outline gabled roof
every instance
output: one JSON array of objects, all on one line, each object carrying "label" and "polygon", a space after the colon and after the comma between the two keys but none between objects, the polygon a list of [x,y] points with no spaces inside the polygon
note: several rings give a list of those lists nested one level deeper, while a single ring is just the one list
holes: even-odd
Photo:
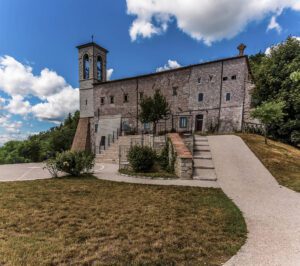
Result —
[{"label": "gabled roof", "polygon": [[80,49],[92,46],[96,47],[101,50],[107,53],[109,52],[108,50],[93,42],[88,43],[84,44],[83,44],[75,47],[78,49]]},{"label": "gabled roof", "polygon": [[104,82],[97,82],[93,84],[96,85],[111,83],[129,80],[131,80],[148,77],[165,74],[166,73],[170,73],[179,71],[191,68],[193,67],[206,65],[215,63],[228,61],[238,59],[245,58],[248,65],[248,68],[250,72],[251,76],[252,76],[249,64],[249,61],[248,56],[244,55],[242,56],[238,56],[220,59],[212,61],[210,61],[202,63],[194,64],[174,69],[167,70],[159,72],[152,73],[141,75],[130,77],[113,80]]}]

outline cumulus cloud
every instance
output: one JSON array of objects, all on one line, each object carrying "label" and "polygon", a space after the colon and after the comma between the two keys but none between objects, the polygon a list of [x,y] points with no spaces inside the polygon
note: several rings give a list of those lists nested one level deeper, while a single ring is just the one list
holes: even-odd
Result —
[{"label": "cumulus cloud", "polygon": [[168,70],[178,68],[182,66],[175,60],[168,60],[167,64],[166,64],[162,67],[157,68],[156,71],[157,72],[165,71]]},{"label": "cumulus cloud", "polygon": [[[131,40],[134,41],[139,37],[148,38],[166,31],[171,21],[175,20],[179,29],[194,39],[199,41],[203,41],[208,45],[215,41],[221,40],[225,38],[229,39],[235,36],[245,28],[248,23],[260,20],[271,15],[278,15],[286,8],[290,8],[294,10],[300,11],[300,0],[264,0],[266,1],[256,0],[247,1],[241,0],[221,0],[217,1],[207,0],[141,0],[127,0],[127,13],[135,18],[129,30]],[[274,26],[277,31],[279,25],[274,24],[270,26]],[[276,16],[272,21],[276,23]]]},{"label": "cumulus cloud", "polygon": [[110,80],[113,73],[114,69],[110,68],[112,69],[108,69],[107,72],[107,80]]},{"label": "cumulus cloud", "polygon": [[276,30],[279,34],[282,30],[282,29],[278,22],[276,20],[276,16],[272,16],[268,26],[267,29],[267,31],[272,30]]},{"label": "cumulus cloud", "polygon": [[[76,111],[79,107],[79,94],[78,89],[74,89],[66,82],[64,78],[60,76],[55,72],[46,68],[41,71],[40,75],[34,75],[32,67],[24,64],[9,56],[0,57],[0,89],[11,97],[11,98],[6,101],[9,103],[2,108],[12,114],[25,115],[33,113],[32,114],[39,119],[53,121],[61,121],[70,112]],[[39,98],[40,102],[32,106],[28,100],[28,98],[32,96]]]},{"label": "cumulus cloud", "polygon": [[5,106],[5,109],[9,111],[10,113],[15,114],[22,115],[26,115],[30,113],[31,111],[31,105],[29,102],[29,101],[24,100],[24,97],[20,95],[12,95],[12,97],[9,101],[8,105]]}]

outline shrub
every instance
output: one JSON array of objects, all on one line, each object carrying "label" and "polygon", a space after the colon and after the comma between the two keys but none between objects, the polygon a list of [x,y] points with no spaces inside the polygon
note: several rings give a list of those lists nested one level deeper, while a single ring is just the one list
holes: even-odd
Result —
[{"label": "shrub", "polygon": [[58,173],[59,171],[57,167],[57,162],[55,158],[51,158],[46,161],[46,167],[45,165],[44,169],[47,169],[53,178],[57,178],[58,177]]},{"label": "shrub", "polygon": [[162,150],[158,157],[159,165],[160,163],[161,168],[167,171],[170,169],[168,169],[169,167],[169,151],[168,144],[166,144],[164,148]]},{"label": "shrub", "polygon": [[73,176],[79,176],[83,174],[90,173],[94,166],[94,160],[95,158],[93,154],[86,152],[81,152],[65,151],[61,153],[57,153],[55,159],[51,159],[47,161],[46,166],[46,167],[52,176],[56,178],[58,171],[64,172],[69,174]]},{"label": "shrub", "polygon": [[149,147],[145,146],[140,146],[136,145],[131,147],[128,154],[128,159],[131,166],[135,172],[146,172],[150,171],[154,164],[156,157],[156,152]]}]

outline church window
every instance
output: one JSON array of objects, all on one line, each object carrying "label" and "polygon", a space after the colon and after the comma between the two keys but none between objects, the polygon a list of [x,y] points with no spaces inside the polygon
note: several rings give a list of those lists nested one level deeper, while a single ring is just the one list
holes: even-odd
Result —
[{"label": "church window", "polygon": [[198,96],[198,102],[202,102],[204,97],[203,93],[199,93]]},{"label": "church window", "polygon": [[234,74],[231,78],[232,80],[236,80],[237,78],[236,74],[235,76]]},{"label": "church window", "polygon": [[99,132],[98,131],[98,124],[95,124],[95,133]]},{"label": "church window", "polygon": [[110,96],[110,103],[113,104],[114,104],[114,96]]},{"label": "church window", "polygon": [[179,124],[180,128],[187,128],[187,117],[180,117]]},{"label": "church window", "polygon": [[88,103],[88,100],[86,98],[85,105],[89,104]]},{"label": "church window", "polygon": [[128,102],[128,94],[124,94],[124,103]]},{"label": "church window", "polygon": [[88,54],[84,55],[83,60],[83,79],[89,79],[90,68],[90,64],[88,55],[86,55]]},{"label": "church window", "polygon": [[227,81],[228,79],[228,77],[223,77],[223,81]]},{"label": "church window", "polygon": [[231,99],[231,94],[230,93],[226,93],[226,101],[230,101]]},{"label": "church window", "polygon": [[173,96],[177,96],[177,91],[178,87],[173,87]]},{"label": "church window", "polygon": [[99,56],[98,55],[97,62],[97,78],[98,80],[102,80],[102,58]]},{"label": "church window", "polygon": [[201,77],[198,78],[198,83],[201,83]]},{"label": "church window", "polygon": [[105,101],[105,97],[101,97],[100,101],[102,106],[103,104],[104,106]]}]

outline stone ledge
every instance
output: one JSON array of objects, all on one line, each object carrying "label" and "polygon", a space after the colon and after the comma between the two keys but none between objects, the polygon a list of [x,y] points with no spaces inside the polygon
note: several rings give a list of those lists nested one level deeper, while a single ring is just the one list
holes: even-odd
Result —
[{"label": "stone ledge", "polygon": [[193,157],[190,151],[189,150],[186,146],[182,139],[178,133],[169,133],[168,136],[175,150],[176,154],[179,158],[186,159],[192,159]]}]

